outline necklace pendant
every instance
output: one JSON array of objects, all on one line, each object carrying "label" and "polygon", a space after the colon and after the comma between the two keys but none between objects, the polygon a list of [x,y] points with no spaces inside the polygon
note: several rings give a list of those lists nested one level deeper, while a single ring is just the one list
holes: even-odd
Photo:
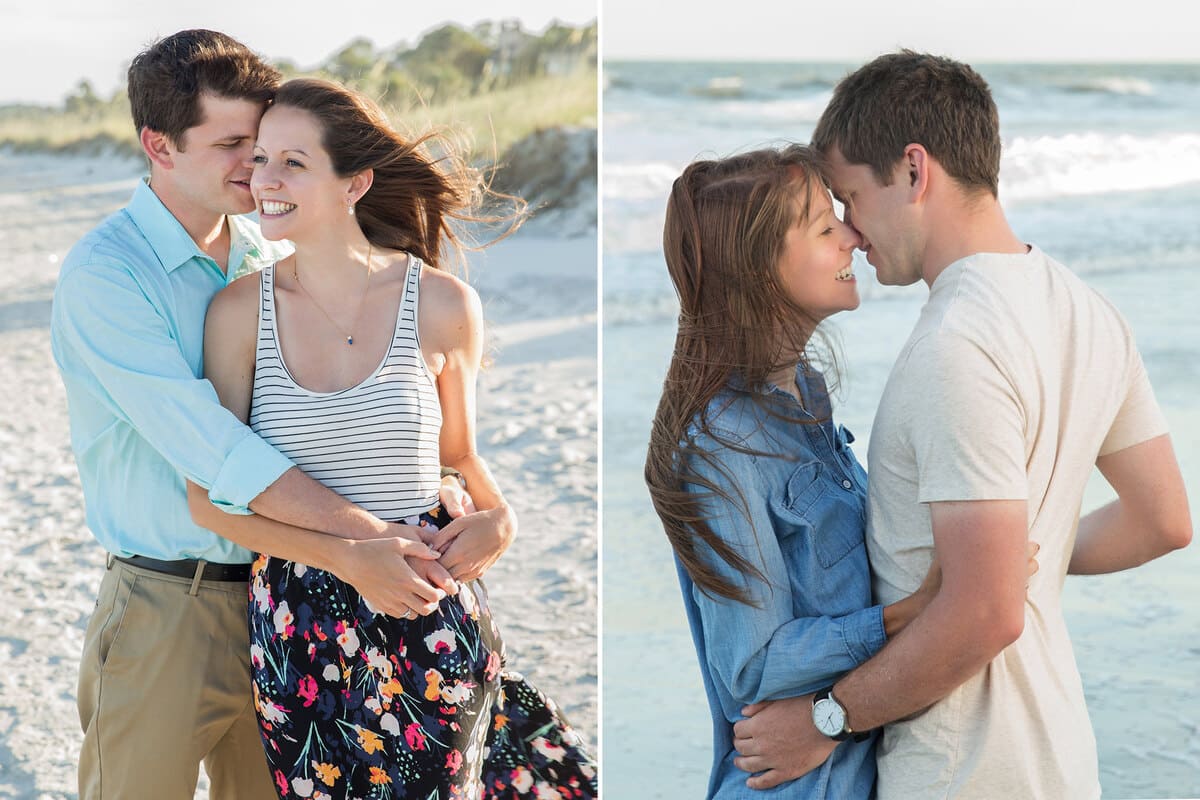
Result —
[{"label": "necklace pendant", "polygon": [[346,340],[348,345],[353,345],[354,341],[352,335],[348,335]]}]

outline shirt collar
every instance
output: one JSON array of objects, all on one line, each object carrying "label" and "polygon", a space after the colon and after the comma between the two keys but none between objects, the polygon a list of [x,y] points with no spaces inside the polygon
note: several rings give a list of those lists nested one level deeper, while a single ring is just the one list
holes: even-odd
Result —
[{"label": "shirt collar", "polygon": [[[823,374],[815,368],[799,364],[796,370],[796,383],[801,394],[803,411],[816,419],[825,419],[831,415],[831,405],[827,387]],[[735,370],[729,377],[727,383],[734,391],[747,392],[748,386],[743,376]],[[759,393],[766,395],[778,395],[781,399],[785,398],[795,404],[795,399],[790,394],[768,383]]]},{"label": "shirt collar", "polygon": [[[151,245],[165,270],[170,273],[196,257],[212,265],[212,259],[202,251],[175,216],[169,211],[150,187],[148,181],[144,179],[139,182],[127,207],[129,216]],[[256,223],[246,218],[231,215],[226,217],[230,226],[230,250],[227,273],[229,281],[260,268],[291,253],[291,246],[282,242],[269,242],[263,238]]]}]

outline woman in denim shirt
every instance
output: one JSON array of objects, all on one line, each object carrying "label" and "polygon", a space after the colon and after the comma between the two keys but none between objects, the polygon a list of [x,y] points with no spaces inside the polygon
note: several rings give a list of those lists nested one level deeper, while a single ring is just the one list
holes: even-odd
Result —
[{"label": "woman in denim shirt", "polygon": [[872,605],[865,536],[866,474],[850,450],[851,433],[833,423],[825,379],[806,359],[817,323],[831,314],[858,307],[859,297],[849,264],[860,235],[835,217],[813,150],[793,146],[691,164],[674,184],[667,211],[663,250],[681,303],[677,343],[654,424],[645,473],[652,497],[674,549],[685,603],[713,720],[715,756],[707,796],[721,798],[871,798],[875,778],[874,735],[844,739],[823,765],[800,779],[763,792],[746,787],[747,774],[733,765],[732,726],[746,704],[816,692],[873,655],[923,607],[936,590],[938,575],[933,570],[917,593],[890,607]]}]

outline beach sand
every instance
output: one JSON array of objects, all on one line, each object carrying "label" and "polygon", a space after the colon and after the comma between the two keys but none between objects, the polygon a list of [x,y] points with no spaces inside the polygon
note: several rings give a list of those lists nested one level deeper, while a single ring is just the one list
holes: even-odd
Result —
[{"label": "beach sand", "polygon": [[[76,239],[128,199],[141,168],[136,162],[100,158],[0,155],[0,395],[0,588],[6,603],[0,619],[0,798],[75,798],[75,764],[81,739],[74,699],[78,658],[103,569],[104,553],[87,529],[78,477],[70,447],[64,392],[49,352],[50,303],[60,262]],[[478,443],[521,520],[517,541],[485,578],[507,644],[509,664],[555,699],[594,751],[597,738],[597,489],[596,238],[585,209],[573,223],[535,224],[471,260],[471,279],[484,299],[493,364],[479,379]],[[197,797],[207,797],[203,775]],[[563,229],[578,235],[555,239]]]}]

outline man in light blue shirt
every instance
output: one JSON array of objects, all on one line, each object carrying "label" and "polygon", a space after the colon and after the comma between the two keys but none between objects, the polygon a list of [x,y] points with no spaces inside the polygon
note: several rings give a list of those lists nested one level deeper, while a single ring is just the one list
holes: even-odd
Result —
[{"label": "man in light blue shirt", "polygon": [[[111,555],[84,644],[78,698],[84,740],[79,767],[79,797],[192,798],[203,760],[214,797],[275,798],[262,753],[251,694],[246,618],[247,574],[254,550],[335,572],[388,614],[427,613],[454,583],[432,550],[307,477],[221,406],[211,384],[201,379],[204,317],[210,298],[230,281],[275,260],[283,253],[237,214],[253,211],[249,160],[259,121],[280,76],[244,46],[221,33],[185,30],[157,43],[136,58],[128,71],[131,108],[150,167],[150,181],[138,185],[129,204],[88,234],[66,257],[56,289],[51,322],[52,349],[66,388],[74,449],[84,491],[89,526]],[[197,526],[189,514],[185,478],[208,489],[211,501],[231,513],[250,515],[236,543]],[[418,574],[402,591],[395,577],[407,569]],[[491,532],[506,544],[513,530]]]}]

